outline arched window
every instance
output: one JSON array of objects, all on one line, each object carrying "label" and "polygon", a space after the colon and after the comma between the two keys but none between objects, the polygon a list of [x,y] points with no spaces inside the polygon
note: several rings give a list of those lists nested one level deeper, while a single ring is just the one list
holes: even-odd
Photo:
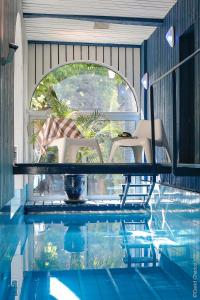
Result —
[{"label": "arched window", "polygon": [[[34,139],[49,114],[59,117],[66,117],[77,111],[83,115],[98,111],[103,117],[95,123],[95,127],[91,135],[97,138],[100,145],[104,161],[105,163],[108,159],[113,138],[124,131],[133,133],[139,116],[137,98],[134,88],[128,83],[126,79],[117,72],[112,70],[104,65],[94,63],[82,62],[77,62],[64,65],[53,70],[44,77],[40,81],[33,94],[30,104],[30,124],[33,124],[31,135]],[[111,197],[119,192],[115,187],[120,187],[121,177],[117,175],[110,176],[88,175],[88,197],[107,197]],[[121,149],[116,155],[116,161],[121,162],[133,162],[133,155],[130,149]],[[87,152],[87,162],[99,162],[96,152]],[[79,128],[84,137],[85,132]],[[88,132],[86,127],[87,134],[86,137],[91,136]],[[36,160],[37,155],[31,158]],[[80,155],[84,156],[83,151]],[[34,151],[29,152],[34,154]]]},{"label": "arched window", "polygon": [[102,65],[98,65],[93,63],[82,63],[71,63],[57,68],[45,76],[38,85],[31,100],[31,108],[38,111],[51,109],[52,103],[52,99],[55,98],[66,103],[69,108],[80,111],[91,111],[98,110],[101,112],[137,112],[137,103],[135,91],[126,81],[122,76]]}]

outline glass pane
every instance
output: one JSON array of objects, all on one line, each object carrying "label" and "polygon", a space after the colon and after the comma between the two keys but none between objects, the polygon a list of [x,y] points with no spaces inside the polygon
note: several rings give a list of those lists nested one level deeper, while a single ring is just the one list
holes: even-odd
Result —
[{"label": "glass pane", "polygon": [[[126,132],[130,132],[131,134],[134,132],[136,125],[136,121],[118,121],[100,120],[96,120],[93,127],[90,126],[86,128],[84,126],[84,131],[82,131],[81,121],[80,118],[76,126],[80,129],[83,136],[87,138],[94,137],[96,138],[99,144],[104,162],[108,161],[112,144],[112,139],[117,137],[119,133]],[[32,162],[41,162],[54,163],[58,162],[58,148],[54,146],[46,146],[46,151],[41,157],[41,149],[38,142],[38,135],[41,130],[44,123],[46,123],[44,119],[36,119],[30,123],[30,136],[29,141],[33,144],[29,146],[32,150]],[[77,163],[84,162],[96,163],[100,162],[99,156],[97,151],[91,148],[84,147],[80,147],[78,151],[77,150],[76,161]],[[115,156],[114,162],[120,163],[125,163],[134,162],[134,159],[132,151],[130,148],[123,147],[118,149]]]},{"label": "glass pane", "polygon": [[[105,175],[97,174],[90,174],[88,175],[84,175],[85,177],[84,189],[82,193],[81,199],[96,200],[111,200],[115,199],[119,201],[119,196],[122,192],[122,184],[126,181],[123,175],[117,174],[113,175],[109,174]],[[65,192],[65,175],[57,174],[47,174],[42,175],[38,174],[39,175],[29,175],[29,200],[39,200],[43,201],[47,204],[49,204],[49,201],[55,200],[56,201],[63,201],[67,199],[69,195]],[[132,177],[132,183],[141,183],[141,177]],[[142,188],[138,187],[136,192],[143,192]],[[132,193],[132,188],[130,188],[129,192]],[[133,191],[136,191],[135,187]]]},{"label": "glass pane", "polygon": [[[120,75],[105,67],[97,64],[79,63],[74,63],[65,65],[56,69],[51,72],[40,82],[35,91],[31,101],[31,108],[38,111],[45,110],[50,110],[50,113],[56,113],[58,117],[63,115],[63,110],[93,111],[98,110],[101,112],[137,112],[137,105],[134,91]],[[59,104],[62,111],[57,108]]]},{"label": "glass pane", "polygon": [[[112,144],[112,139],[116,137],[120,133],[124,131],[132,133],[135,131],[136,121],[111,121],[103,120],[105,121],[100,121],[99,128],[101,128],[96,136],[100,146],[104,162],[108,161],[109,156]],[[117,197],[121,191],[121,184],[123,180],[122,175],[109,175],[105,176],[97,175],[87,175],[87,197],[98,197],[98,195],[104,195],[113,198]],[[32,179],[32,184],[33,196],[38,197],[48,194],[48,198],[52,198],[63,199],[64,195],[64,184],[63,175],[35,175]],[[33,161],[38,161],[40,156],[40,149],[37,143],[37,135],[43,125],[44,121],[37,119],[32,122],[33,129],[32,127],[33,136],[32,134],[33,148]],[[77,162],[99,162],[99,158],[97,152],[88,148],[80,148],[77,154]],[[115,157],[114,162],[118,163],[121,162],[134,162],[134,158],[131,148],[118,148]],[[40,162],[44,162],[53,163],[58,162],[58,151],[57,147],[48,147],[46,153],[40,158]]]}]

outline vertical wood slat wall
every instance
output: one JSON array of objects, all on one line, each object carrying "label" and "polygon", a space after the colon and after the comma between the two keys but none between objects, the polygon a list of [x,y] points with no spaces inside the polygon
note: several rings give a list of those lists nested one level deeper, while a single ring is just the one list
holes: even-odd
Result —
[{"label": "vertical wood slat wall", "polygon": [[64,64],[69,62],[80,61],[92,61],[98,63],[103,63],[115,70],[119,71],[128,81],[135,89],[139,100],[140,98],[140,49],[136,48],[92,46],[72,45],[55,44],[33,43],[29,43],[29,70],[28,74],[29,88],[29,100],[30,100],[35,88],[42,78],[45,75],[53,69]]},{"label": "vertical wood slat wall", "polygon": [[[13,139],[14,141],[13,133],[14,115],[13,111],[14,107],[14,89],[13,85],[14,77],[14,70],[13,63],[3,66],[0,63],[0,209],[13,195],[13,173],[12,169],[13,155]],[[14,41],[14,37],[16,16],[16,1],[10,0],[0,0],[0,28],[1,32],[0,47],[0,57],[6,57],[9,50],[8,44]]]},{"label": "vertical wood slat wall", "polygon": [[[166,17],[163,25],[156,30],[147,42],[147,69],[150,75],[150,81],[153,81],[170,69],[179,62],[179,38],[193,23],[195,27],[195,50],[200,47],[200,0],[179,0]],[[155,117],[161,118],[164,122],[165,127],[170,145],[172,147],[172,84],[170,76],[167,77],[155,86],[154,90],[155,98]],[[195,103],[195,113],[194,117],[196,121],[195,137],[196,149],[196,162],[200,162],[200,82],[200,54],[196,59],[195,64],[196,80]],[[177,187],[189,189],[196,191],[200,191],[200,177],[186,177],[162,176],[163,182]],[[166,32],[169,30],[170,26],[175,26],[176,39],[174,48],[170,48],[165,38]],[[141,49],[141,56],[144,60],[143,53],[144,55],[144,43]],[[179,99],[179,89],[177,86],[177,99]],[[176,79],[179,85],[179,78]],[[142,65],[142,73],[143,71],[143,63]],[[145,94],[142,91],[141,95]],[[143,103],[143,98],[140,102]],[[180,100],[180,106],[181,104],[181,98]]]}]

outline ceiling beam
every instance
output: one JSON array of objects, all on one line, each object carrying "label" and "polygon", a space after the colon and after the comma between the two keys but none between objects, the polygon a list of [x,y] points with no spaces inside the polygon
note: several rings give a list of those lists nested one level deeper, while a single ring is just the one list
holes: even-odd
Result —
[{"label": "ceiling beam", "polygon": [[85,21],[96,22],[100,22],[117,24],[130,25],[151,26],[161,26],[163,23],[163,19],[151,18],[124,17],[114,16],[104,16],[84,15],[76,15],[60,14],[30,13],[24,13],[23,16],[25,19],[32,18],[48,18],[65,19],[69,19]]}]

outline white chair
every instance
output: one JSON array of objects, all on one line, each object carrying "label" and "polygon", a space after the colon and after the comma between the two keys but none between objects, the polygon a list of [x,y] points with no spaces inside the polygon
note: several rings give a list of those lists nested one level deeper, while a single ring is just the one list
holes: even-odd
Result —
[{"label": "white chair", "polygon": [[56,139],[51,142],[48,146],[56,146],[58,149],[58,162],[61,163],[68,162],[75,163],[76,161],[76,156],[78,151],[80,147],[86,147],[91,148],[96,150],[99,157],[100,162],[103,163],[103,159],[100,147],[98,141],[94,138],[86,139],[88,138],[70,138],[64,137],[62,138]]},{"label": "white chair", "polygon": [[[110,154],[109,161],[110,162],[112,162],[115,153],[118,147],[131,147],[133,151],[136,163],[142,162],[142,151],[144,150],[145,155],[148,163],[152,163],[153,159],[152,152],[152,146],[151,125],[151,121],[149,120],[140,120],[134,133],[132,138],[117,138],[113,143]],[[168,161],[170,162],[171,160],[171,156],[169,147],[167,139],[162,121],[160,119],[156,119],[155,121],[154,119],[155,129],[155,145],[159,147],[164,147],[164,148],[166,152]]]}]

